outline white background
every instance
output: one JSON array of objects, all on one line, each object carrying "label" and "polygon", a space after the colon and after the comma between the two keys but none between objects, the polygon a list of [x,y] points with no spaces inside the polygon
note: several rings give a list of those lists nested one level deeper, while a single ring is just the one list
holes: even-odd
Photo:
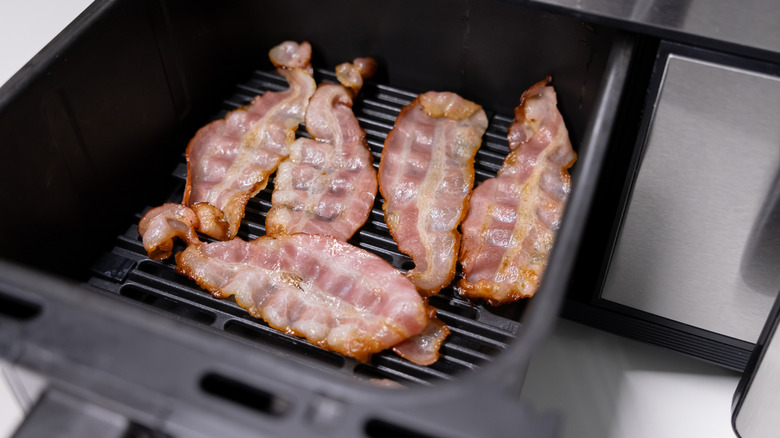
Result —
[{"label": "white background", "polygon": [[[617,438],[734,437],[730,423],[732,397],[740,375],[661,348],[639,343],[570,322],[561,320],[554,334],[531,363],[522,396],[532,401],[538,410],[557,409],[564,417],[563,438]],[[6,81],[91,3],[86,0],[1,0],[0,5],[0,85]],[[0,375],[0,438],[9,436],[23,416],[23,410],[9,389],[8,378],[18,378],[18,372],[5,365],[5,374]],[[29,393],[36,393],[40,386],[32,377],[22,376],[22,383],[30,387]]]}]

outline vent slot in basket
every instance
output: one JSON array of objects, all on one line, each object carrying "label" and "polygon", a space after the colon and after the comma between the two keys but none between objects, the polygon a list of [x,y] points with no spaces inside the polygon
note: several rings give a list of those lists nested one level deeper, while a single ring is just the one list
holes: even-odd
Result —
[{"label": "vent slot in basket", "polygon": [[288,412],[293,405],[287,400],[268,392],[216,373],[209,373],[201,379],[201,389],[208,394],[224,399],[262,413],[273,416],[282,416]]},{"label": "vent slot in basket", "polygon": [[426,434],[422,434],[401,426],[380,420],[369,420],[365,426],[365,432],[368,437],[373,438],[438,438]]},{"label": "vent slot in basket", "polygon": [[27,321],[36,317],[41,313],[42,307],[38,304],[5,294],[0,291],[0,315],[23,321]]}]

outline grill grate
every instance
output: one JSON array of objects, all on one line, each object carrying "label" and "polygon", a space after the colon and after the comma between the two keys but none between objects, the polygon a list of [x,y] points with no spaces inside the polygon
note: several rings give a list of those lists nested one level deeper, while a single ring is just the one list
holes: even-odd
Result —
[{"label": "grill grate", "polygon": [[[332,367],[357,376],[393,380],[400,383],[417,383],[428,384],[441,380],[449,380],[459,373],[477,368],[507,347],[521,327],[517,320],[526,303],[521,302],[496,308],[471,303],[459,297],[450,285],[429,301],[438,309],[438,317],[450,327],[451,333],[442,347],[440,361],[428,367],[415,365],[388,351],[374,355],[370,363],[362,363],[333,352],[323,350],[301,339],[270,328],[264,321],[252,317],[231,298],[226,300],[215,299],[193,281],[176,273],[173,258],[159,263],[147,258],[137,231],[137,222],[153,206],[147,206],[117,239],[114,248],[94,263],[90,285],[125,297],[175,315],[194,324],[208,325],[236,336],[251,346],[288,356],[292,359],[318,366]],[[402,107],[415,99],[415,94],[369,81],[355,100],[354,111],[365,131],[374,160],[374,166],[378,167],[384,141]],[[384,221],[381,196],[379,194],[368,221],[349,242],[375,253],[403,272],[414,266],[409,257],[398,252]],[[488,114],[490,123],[475,161],[476,183],[495,175],[508,151],[506,136],[512,118]],[[239,84],[213,119],[222,118],[227,112],[249,103],[254,96],[269,91],[278,91],[287,88],[286,80],[272,72],[255,71],[249,81]],[[273,176],[266,189],[249,201],[238,237],[249,241],[264,234],[265,216],[271,206]],[[167,201],[180,203],[186,179],[184,154],[172,174],[174,187]],[[335,82],[333,72],[316,71],[317,80]],[[308,136],[305,131],[299,130],[300,135]]]}]

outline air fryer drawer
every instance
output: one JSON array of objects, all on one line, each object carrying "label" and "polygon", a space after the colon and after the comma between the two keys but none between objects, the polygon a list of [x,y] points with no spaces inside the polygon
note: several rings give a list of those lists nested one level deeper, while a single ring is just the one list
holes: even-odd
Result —
[{"label": "air fryer drawer", "polygon": [[[550,416],[536,414],[506,393],[519,391],[529,357],[551,328],[566,291],[605,156],[635,46],[634,36],[572,18],[504,2],[485,0],[457,6],[445,1],[370,3],[267,2],[239,1],[226,6],[203,1],[97,1],[75,23],[0,91],[0,132],[8,158],[0,163],[2,173],[25,182],[2,196],[7,205],[18,205],[25,215],[3,215],[0,225],[3,263],[0,267],[0,352],[7,360],[49,375],[57,388],[90,400],[112,400],[112,408],[135,422],[176,435],[249,434],[258,430],[282,436],[302,436],[326,429],[336,436],[381,436],[398,430],[430,436],[468,436],[490,431],[503,436],[521,429],[535,436],[548,436],[556,427]],[[532,300],[498,308],[466,302],[450,289],[431,301],[454,332],[439,365],[416,367],[390,354],[378,354],[368,363],[358,363],[269,328],[230,302],[216,300],[173,271],[171,264],[148,261],[140,246],[136,225],[142,212],[165,201],[180,201],[184,172],[182,152],[198,127],[247,102],[255,93],[283,86],[265,57],[269,48],[287,38],[312,42],[318,79],[327,79],[335,65],[358,56],[375,56],[381,69],[354,104],[376,160],[396,112],[418,93],[430,90],[451,90],[486,107],[491,123],[476,165],[478,182],[496,173],[506,151],[506,132],[521,92],[550,73],[579,160],[572,170],[573,188],[541,291]],[[351,242],[381,255],[401,270],[409,260],[397,252],[385,229],[378,202],[368,224]],[[239,236],[247,240],[262,235],[270,190],[252,200]],[[372,384],[391,380],[409,387],[405,391]]]}]

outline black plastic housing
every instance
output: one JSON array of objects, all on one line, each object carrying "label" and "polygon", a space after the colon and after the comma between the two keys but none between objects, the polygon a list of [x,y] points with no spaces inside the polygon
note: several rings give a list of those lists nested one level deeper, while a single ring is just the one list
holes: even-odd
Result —
[{"label": "black plastic housing", "polygon": [[[107,407],[148,428],[176,436],[254,435],[299,436],[319,434],[337,436],[551,436],[557,427],[549,415],[538,415],[516,399],[530,355],[551,329],[569,282],[623,91],[635,41],[623,33],[529,7],[492,0],[403,2],[236,1],[228,3],[176,0],[97,1],[0,89],[0,170],[6,187],[0,200],[15,211],[0,218],[0,357],[50,376],[54,388]],[[377,58],[381,70],[373,82],[416,93],[432,90],[452,90],[484,106],[491,114],[509,116],[524,89],[548,75],[553,77],[559,104],[580,160],[572,170],[573,188],[541,291],[528,304],[508,312],[520,328],[507,347],[475,371],[460,374],[453,381],[402,390],[375,386],[312,361],[289,358],[286,352],[255,348],[245,340],[185,316],[166,313],[139,300],[106,293],[86,283],[120,236],[137,222],[137,212],[166,200],[170,193],[170,176],[195,130],[216,115],[233,88],[259,70],[271,70],[267,50],[285,39],[308,40],[314,47],[314,66],[327,70],[358,55]],[[124,266],[109,263],[119,277]]]},{"label": "black plastic housing", "polygon": [[[582,140],[595,103],[614,32],[594,28],[577,20],[496,1],[454,3],[446,1],[407,2],[272,2],[238,1],[227,6],[205,1],[161,1],[131,2],[97,2],[49,47],[52,57],[39,56],[6,84],[0,102],[0,131],[3,135],[2,177],[21,189],[2,193],[2,201],[24,214],[3,215],[0,224],[3,256],[81,280],[90,261],[119,231],[117,218],[135,211],[155,194],[194,131],[212,114],[233,86],[256,69],[271,69],[266,52],[285,38],[312,42],[315,67],[329,68],[358,56],[374,56],[382,69],[375,81],[418,93],[432,89],[455,91],[487,108],[510,116],[524,89],[552,73],[559,96],[559,104],[579,153],[585,153],[589,145]],[[90,236],[73,246],[73,235]]]}]

